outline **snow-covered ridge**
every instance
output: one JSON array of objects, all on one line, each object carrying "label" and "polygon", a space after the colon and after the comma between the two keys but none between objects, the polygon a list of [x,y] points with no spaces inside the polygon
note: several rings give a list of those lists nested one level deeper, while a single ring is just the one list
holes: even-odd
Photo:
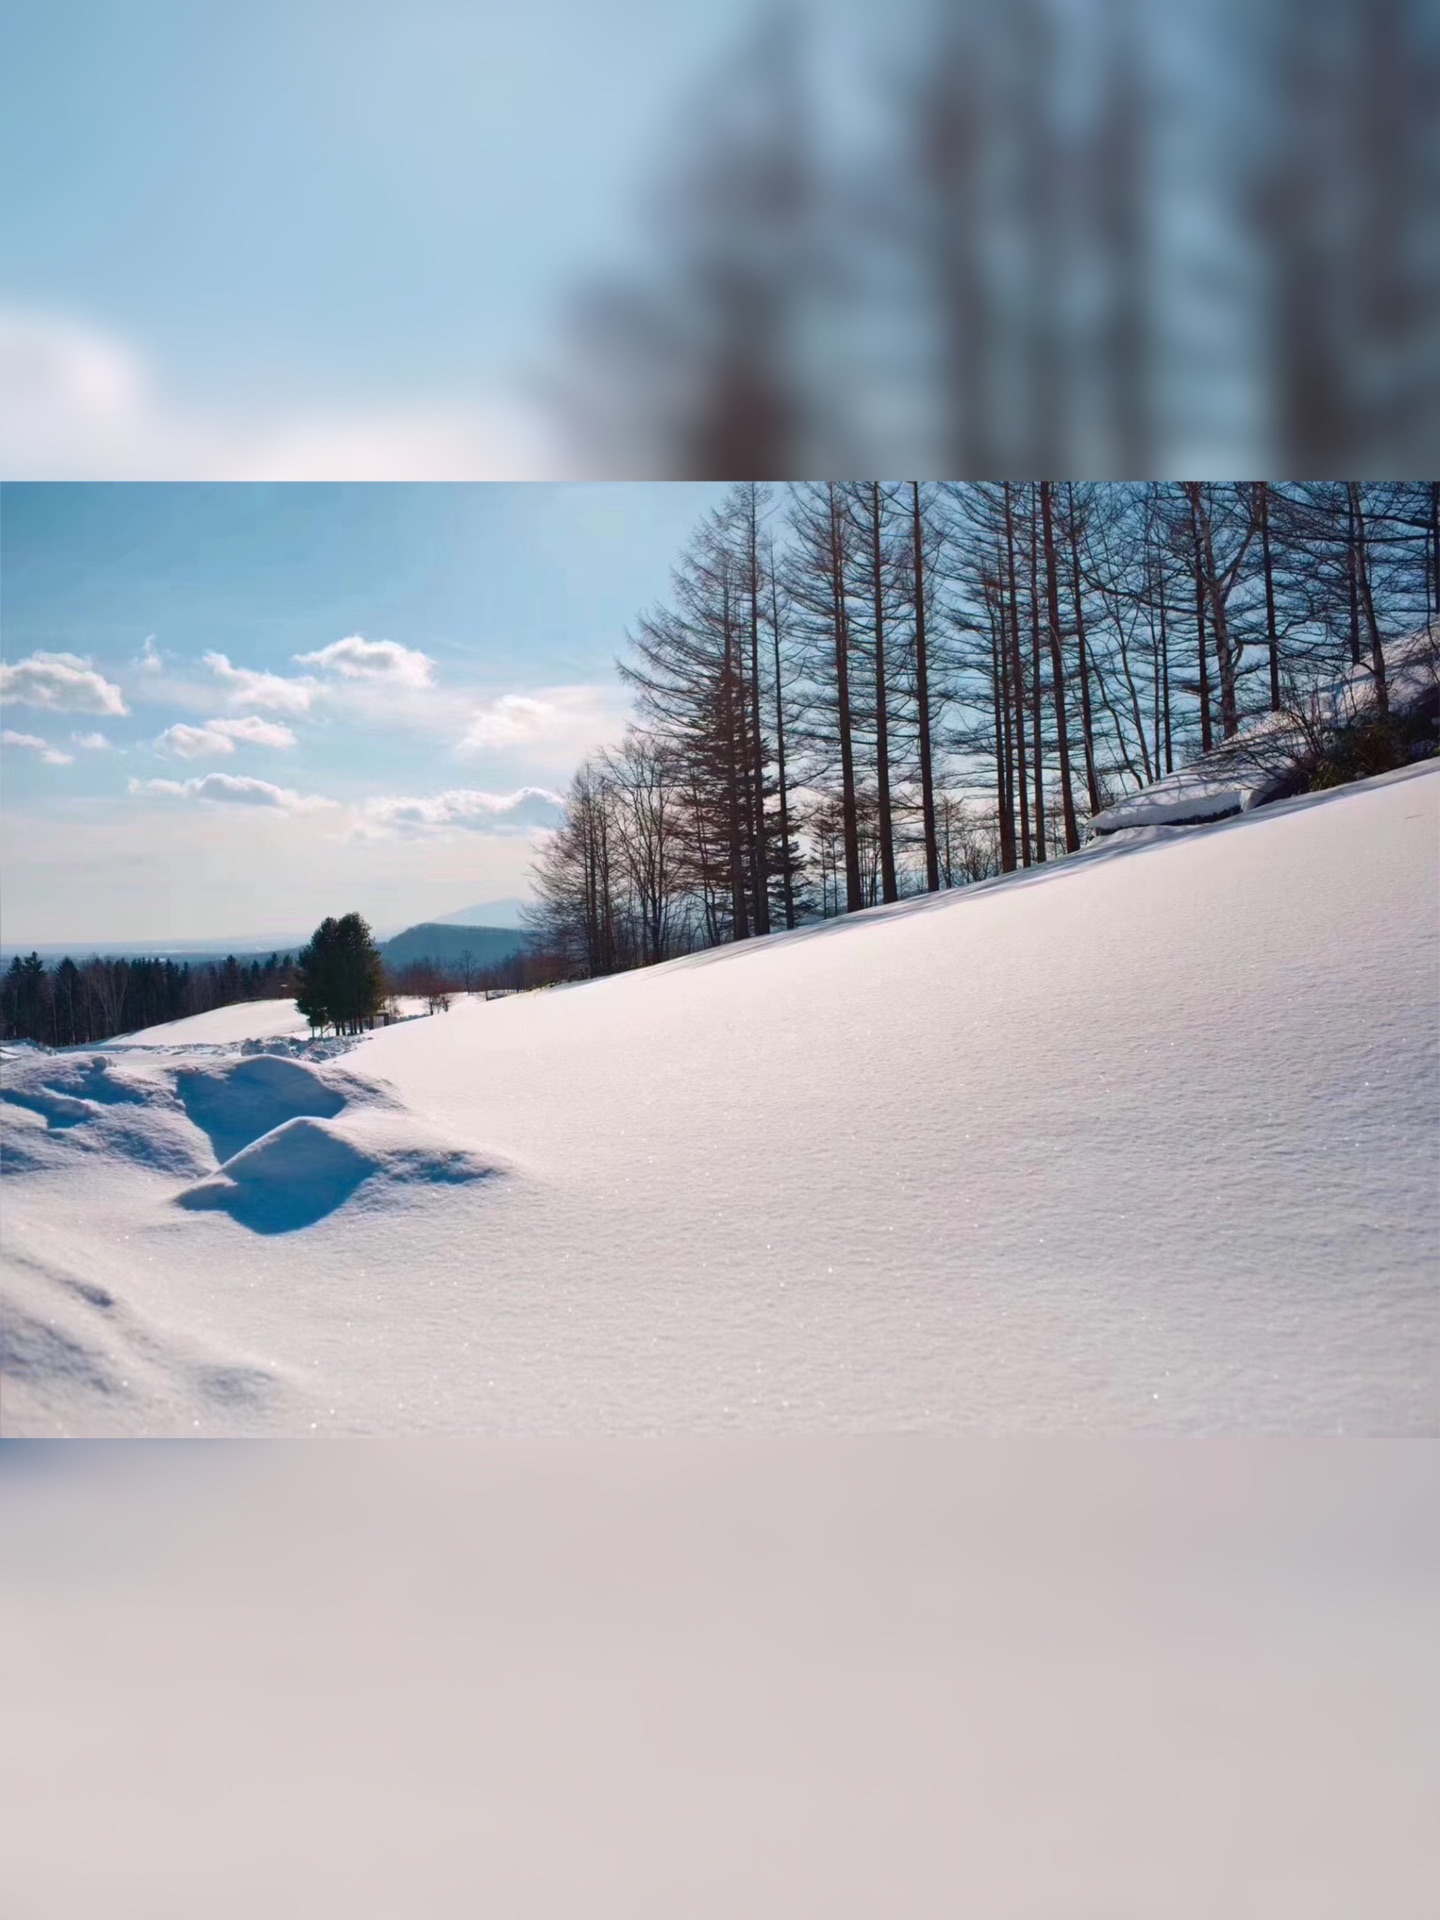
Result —
[{"label": "snow-covered ridge", "polygon": [[[1198,824],[1251,810],[1291,790],[1294,777],[1319,736],[1332,728],[1359,724],[1377,711],[1373,665],[1366,660],[1317,693],[1303,711],[1265,714],[1201,757],[1094,815],[1089,824],[1090,836],[1100,838],[1137,829]],[[1432,625],[1386,650],[1387,696],[1391,713],[1402,718],[1435,701],[1440,682],[1440,626]]]}]

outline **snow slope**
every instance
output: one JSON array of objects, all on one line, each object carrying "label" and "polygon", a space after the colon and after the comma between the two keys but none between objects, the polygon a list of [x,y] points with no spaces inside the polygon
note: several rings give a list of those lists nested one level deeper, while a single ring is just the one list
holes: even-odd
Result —
[{"label": "snow slope", "polygon": [[245,1073],[271,1056],[175,1047],[24,1056],[7,1069],[4,1432],[872,1430],[1433,1434],[1440,1425],[1436,859],[1440,765],[1430,764],[1143,844],[1104,846],[1039,871],[585,986],[456,1007],[370,1036],[336,1059],[289,1047],[283,1087]]},{"label": "snow slope", "polygon": [[285,1037],[307,1038],[310,1030],[307,1020],[297,1012],[293,998],[241,1002],[146,1029],[105,1043],[107,1049],[199,1044],[225,1044]]},{"label": "snow slope", "polygon": [[[189,1046],[232,1045],[248,1041],[294,1040],[307,1043],[311,1032],[308,1022],[298,1012],[293,998],[277,998],[236,1003],[105,1041],[104,1050]],[[402,1018],[416,1017],[425,1011],[425,1000],[413,996],[400,996],[395,1002]]]}]

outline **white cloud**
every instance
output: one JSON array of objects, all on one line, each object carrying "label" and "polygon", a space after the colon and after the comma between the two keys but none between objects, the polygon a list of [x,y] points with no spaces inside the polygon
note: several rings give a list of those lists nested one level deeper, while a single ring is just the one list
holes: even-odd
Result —
[{"label": "white cloud", "polygon": [[539,747],[563,749],[578,755],[613,736],[617,726],[616,691],[599,686],[573,685],[537,689],[534,693],[506,693],[476,708],[458,747],[462,753],[500,752]]},{"label": "white cloud", "polygon": [[54,711],[122,715],[128,712],[119,687],[105,679],[88,660],[72,654],[38,651],[18,663],[0,665],[0,697]]},{"label": "white cloud", "polygon": [[129,781],[131,794],[153,794],[159,797],[275,809],[292,813],[310,811],[335,804],[318,796],[304,795],[257,778],[214,772],[182,781],[159,779]]},{"label": "white cloud", "polygon": [[417,403],[400,395],[364,396],[344,410],[302,413],[283,407],[242,410],[217,389],[206,403],[181,405],[165,392],[164,383],[131,344],[73,315],[0,308],[0,469],[13,479],[424,481],[586,477],[572,452],[549,444],[541,415],[502,390],[469,399],[451,394],[439,403]]},{"label": "white cloud", "polygon": [[296,746],[296,736],[289,726],[254,716],[208,720],[197,727],[179,722],[165,730],[156,741],[156,746],[186,760],[217,754],[233,754],[237,743],[280,749]]},{"label": "white cloud", "polygon": [[432,686],[434,661],[422,652],[389,640],[371,641],[353,634],[316,651],[293,656],[297,664],[314,666],[347,679],[377,679],[409,688],[422,688]]},{"label": "white cloud", "polygon": [[141,651],[132,664],[137,670],[149,673],[162,672],[163,663],[155,644],[155,634],[146,635]]},{"label": "white cloud", "polygon": [[362,825],[376,832],[420,836],[455,831],[464,831],[500,835],[522,834],[557,825],[563,804],[560,795],[543,788],[527,787],[503,796],[476,790],[456,789],[425,796],[387,796],[368,800],[360,809]]},{"label": "white cloud", "polygon": [[113,745],[101,731],[81,733],[77,732],[71,735],[72,742],[81,749],[89,751],[108,750]]},{"label": "white cloud", "polygon": [[0,746],[37,752],[44,763],[55,765],[64,765],[73,763],[74,756],[52,745],[41,737],[5,728],[0,734]]},{"label": "white cloud", "polygon": [[202,658],[227,690],[232,705],[259,707],[281,712],[300,714],[310,710],[316,691],[316,684],[312,678],[289,678],[264,671],[233,666],[225,654],[207,651]]},{"label": "white cloud", "polygon": [[296,746],[296,737],[292,729],[282,722],[268,721],[258,716],[250,715],[229,719],[215,720],[205,723],[211,730],[235,742],[279,749],[287,749]]},{"label": "white cloud", "polygon": [[128,782],[131,794],[180,801],[263,808],[297,814],[329,810],[336,822],[363,838],[434,838],[447,835],[473,834],[504,838],[523,836],[558,825],[563,804],[560,794],[540,787],[525,787],[504,795],[461,788],[420,796],[380,796],[350,804],[297,792],[257,778],[213,772],[183,780],[158,778]]},{"label": "white cloud", "polygon": [[156,747],[182,758],[191,759],[213,753],[230,754],[234,752],[233,742],[208,727],[197,727],[178,722],[164,731],[156,740]]}]

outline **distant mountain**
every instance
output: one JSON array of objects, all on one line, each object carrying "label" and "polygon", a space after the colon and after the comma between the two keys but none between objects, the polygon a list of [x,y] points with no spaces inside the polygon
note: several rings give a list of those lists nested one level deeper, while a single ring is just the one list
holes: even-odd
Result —
[{"label": "distant mountain", "polygon": [[522,926],[521,911],[532,903],[519,898],[504,898],[461,909],[451,913],[437,916],[428,925],[518,929]]},{"label": "distant mountain", "polygon": [[[468,949],[478,965],[493,964],[519,950],[525,935],[519,914],[530,903],[516,896],[486,902],[376,937],[382,953],[398,966],[417,958],[457,961]],[[0,970],[15,956],[37,951],[42,959],[52,963],[68,955],[78,962],[96,955],[111,958],[155,958],[190,963],[222,960],[230,954],[243,961],[266,958],[273,952],[296,954],[308,943],[309,933],[270,938],[251,936],[229,939],[108,943],[94,940],[18,945],[8,940],[0,941]],[[418,946],[417,936],[427,936]]]},{"label": "distant mountain", "polygon": [[467,956],[477,969],[497,965],[521,950],[526,943],[526,935],[517,929],[444,923],[421,923],[406,929],[391,939],[380,943],[380,951],[387,964],[396,969],[420,960],[451,967],[465,963]]}]

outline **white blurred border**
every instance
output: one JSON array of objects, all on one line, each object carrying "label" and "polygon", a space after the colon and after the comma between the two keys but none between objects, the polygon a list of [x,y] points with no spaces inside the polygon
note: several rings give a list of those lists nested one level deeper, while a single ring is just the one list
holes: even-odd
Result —
[{"label": "white blurred border", "polygon": [[0,1836],[9,1920],[227,1920],[244,1915],[984,1916],[986,1920],[1416,1920],[1433,1913],[1440,1638],[1435,1635],[1440,1454],[1434,1446],[1355,1443],[1036,1446],[877,1441],[6,1449],[1,1461]]}]

